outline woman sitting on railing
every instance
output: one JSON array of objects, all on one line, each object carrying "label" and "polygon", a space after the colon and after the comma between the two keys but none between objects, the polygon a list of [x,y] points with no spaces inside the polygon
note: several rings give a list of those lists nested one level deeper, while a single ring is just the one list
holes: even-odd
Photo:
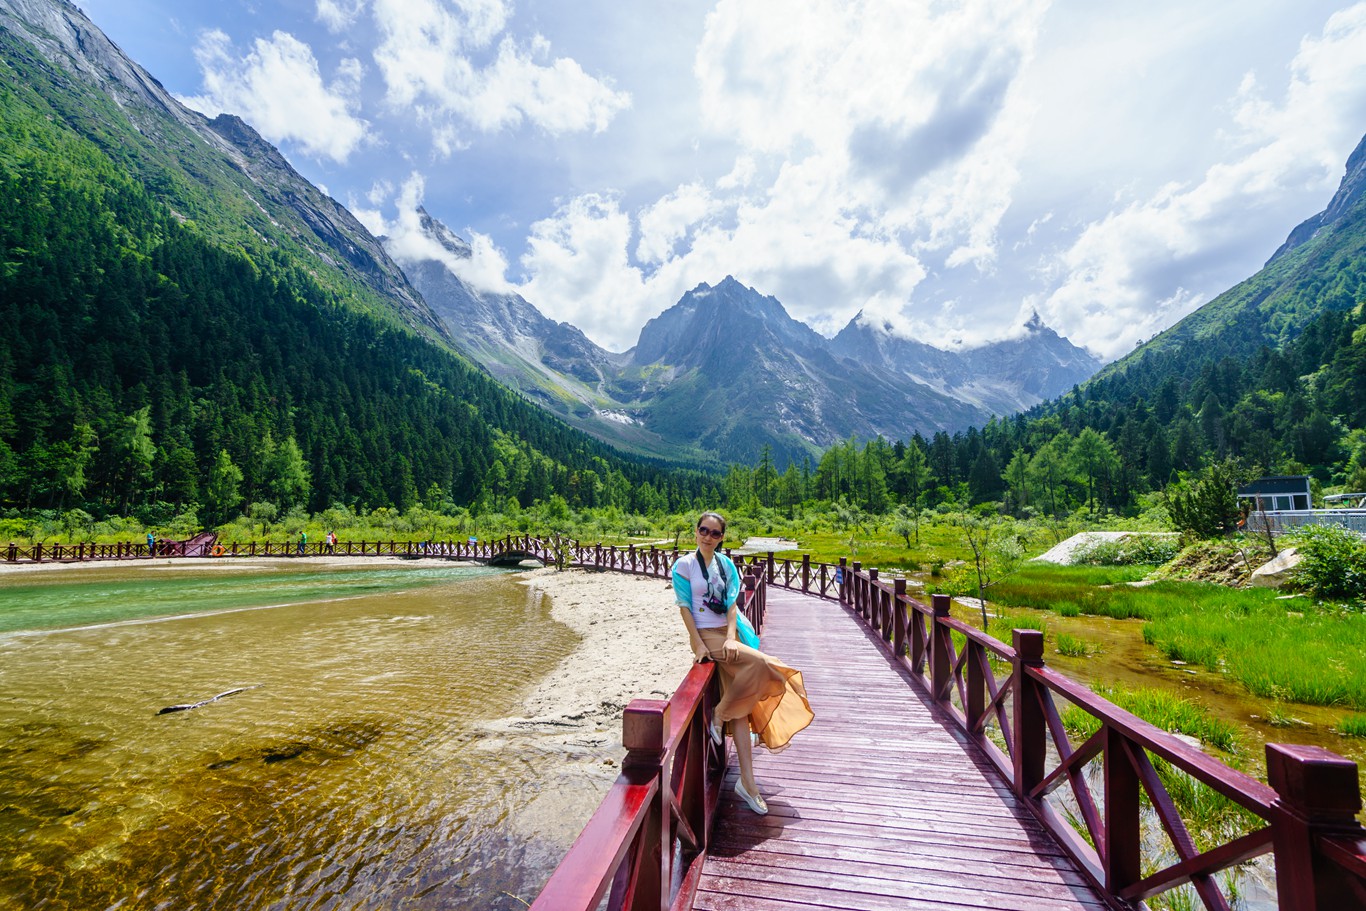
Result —
[{"label": "woman sitting on railing", "polygon": [[735,791],[756,814],[768,813],[754,777],[750,731],[757,733],[760,742],[772,752],[784,748],[793,735],[808,726],[814,718],[806,694],[801,674],[780,661],[740,642],[737,638],[737,602],[741,584],[733,561],[716,551],[724,537],[726,522],[718,513],[702,513],[696,527],[697,551],[680,558],[671,569],[675,597],[697,662],[716,661],[723,696],[715,707],[709,733],[718,746],[722,741],[725,723],[730,725],[740,772]]}]

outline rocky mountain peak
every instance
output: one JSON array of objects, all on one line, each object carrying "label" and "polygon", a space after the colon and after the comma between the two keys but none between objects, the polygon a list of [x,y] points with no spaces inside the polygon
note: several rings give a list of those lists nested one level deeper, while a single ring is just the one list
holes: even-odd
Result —
[{"label": "rocky mountain peak", "polygon": [[1267,261],[1268,265],[1287,253],[1307,242],[1324,229],[1340,221],[1347,213],[1366,193],[1366,136],[1361,140],[1347,161],[1346,172],[1334,196],[1325,210],[1307,219],[1291,231],[1285,242]]},{"label": "rocky mountain peak", "polygon": [[472,249],[469,243],[459,236],[441,221],[430,215],[424,207],[419,206],[417,211],[420,227],[424,234],[434,240],[445,250],[462,259],[472,259]]}]

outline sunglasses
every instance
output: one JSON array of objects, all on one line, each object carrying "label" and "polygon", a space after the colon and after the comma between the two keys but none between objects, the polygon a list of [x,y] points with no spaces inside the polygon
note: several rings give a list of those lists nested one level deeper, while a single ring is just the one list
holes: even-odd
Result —
[{"label": "sunglasses", "polygon": [[725,533],[723,530],[716,530],[701,526],[700,525],[697,529],[698,534],[719,540],[723,538]]}]

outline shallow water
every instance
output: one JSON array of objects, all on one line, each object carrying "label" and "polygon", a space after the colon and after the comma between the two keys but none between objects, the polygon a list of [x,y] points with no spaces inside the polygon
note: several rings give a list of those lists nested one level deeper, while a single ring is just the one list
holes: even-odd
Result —
[{"label": "shallow water", "polygon": [[[523,693],[574,648],[575,636],[548,617],[548,605],[512,575],[483,569],[443,567],[151,573],[143,569],[86,570],[0,578],[0,726],[0,907],[46,909],[522,908],[566,848],[526,813],[553,779],[545,774],[554,755],[488,750],[480,724],[515,712]],[[158,714],[166,706],[199,702],[242,686],[248,689],[186,711]]]}]

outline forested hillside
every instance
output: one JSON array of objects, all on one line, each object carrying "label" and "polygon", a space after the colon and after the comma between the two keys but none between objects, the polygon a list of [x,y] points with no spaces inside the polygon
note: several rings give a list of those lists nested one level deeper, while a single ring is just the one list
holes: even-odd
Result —
[{"label": "forested hillside", "polygon": [[515,396],[432,338],[416,332],[333,272],[321,276],[311,260],[269,237],[245,250],[221,224],[211,231],[166,203],[146,160],[135,169],[100,142],[70,127],[12,66],[0,65],[0,461],[0,509],[142,513],[156,521],[197,505],[203,523],[223,522],[254,501],[319,510],[337,501],[354,507],[407,506],[417,501],[503,506],[563,495],[570,503],[642,510],[685,504],[708,493],[708,479],[626,460]]}]

